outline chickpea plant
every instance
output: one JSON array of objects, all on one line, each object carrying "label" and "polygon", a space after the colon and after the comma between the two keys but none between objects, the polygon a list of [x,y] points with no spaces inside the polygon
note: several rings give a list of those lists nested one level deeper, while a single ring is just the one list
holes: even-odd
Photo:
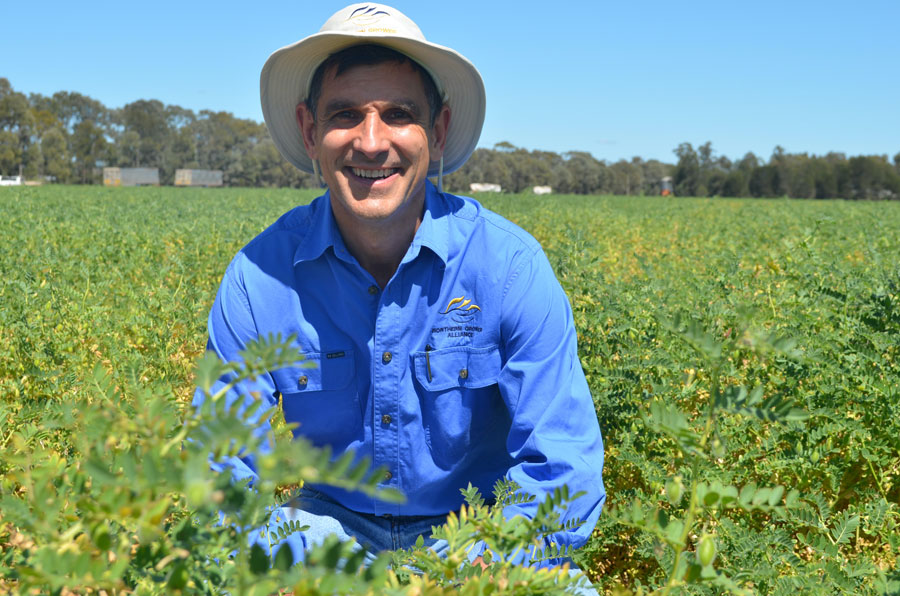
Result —
[{"label": "chickpea plant", "polygon": [[[420,549],[409,554],[408,562],[424,572],[424,576],[393,570],[387,553],[368,566],[353,544],[331,540],[310,550],[303,564],[294,565],[290,549],[282,548],[272,557],[273,547],[290,534],[305,529],[290,521],[264,531],[269,547],[248,544],[248,533],[269,523],[277,487],[308,481],[361,491],[387,501],[403,500],[399,492],[378,487],[384,471],[371,469],[367,460],[348,454],[338,457],[301,439],[279,440],[258,431],[275,410],[264,411],[259,400],[225,399],[228,391],[268,370],[296,364],[300,357],[288,338],[272,337],[250,344],[237,362],[222,362],[210,352],[199,361],[196,382],[207,398],[197,412],[184,412],[164,386],[148,387],[135,382],[119,387],[101,366],[95,367],[88,389],[90,397],[79,403],[47,402],[39,426],[11,429],[7,409],[0,410],[0,433],[6,446],[0,496],[4,541],[14,548],[4,548],[0,557],[0,587],[5,591],[150,593],[271,594],[288,587],[298,594],[412,594],[426,586],[430,593],[455,593],[461,583],[467,583],[466,594],[512,594],[563,593],[573,582],[562,570],[542,571],[512,566],[505,549],[527,547],[558,527],[555,509],[567,503],[568,493],[562,489],[549,497],[534,520],[500,521],[499,513],[484,506],[474,492],[465,493],[471,504],[461,519],[451,515],[446,526],[434,530],[453,544],[449,558],[443,561]],[[240,454],[255,456],[260,477],[251,488],[211,469],[209,461]],[[491,575],[473,577],[473,570],[461,564],[462,549],[480,539],[491,545],[499,557]],[[36,448],[52,435],[56,447]],[[215,380],[227,377],[228,383],[213,392]],[[288,491],[275,506],[293,497]],[[506,586],[491,583],[490,576]]]},{"label": "chickpea plant", "polygon": [[[658,595],[677,594],[706,585],[738,595],[756,593],[747,587],[740,569],[731,567],[728,556],[720,556],[717,532],[720,527],[732,529],[734,520],[744,516],[763,516],[772,526],[787,525],[798,519],[811,519],[810,506],[796,489],[787,492],[783,485],[759,486],[753,482],[740,486],[721,482],[721,467],[728,449],[720,434],[720,426],[728,423],[729,418],[739,416],[776,424],[803,424],[810,415],[795,406],[791,399],[775,394],[767,396],[760,385],[752,389],[729,383],[727,376],[729,356],[737,352],[797,359],[801,357],[790,340],[773,336],[755,336],[749,332],[735,334],[723,340],[716,339],[695,321],[677,316],[661,325],[691,347],[700,360],[697,366],[709,371],[705,380],[707,400],[696,405],[698,414],[692,417],[662,397],[654,397],[640,413],[645,429],[667,442],[673,455],[668,476],[658,502],[636,499],[612,512],[612,517],[620,524],[652,535],[657,542],[666,578],[657,589],[646,590],[638,584],[636,593]],[[842,557],[838,546],[847,542],[859,523],[859,517],[846,513],[829,523],[815,523],[810,520],[809,525],[828,536],[830,542],[820,545],[827,555],[837,560]],[[828,507],[823,501],[812,498],[825,518],[829,517]],[[814,583],[808,583],[808,590],[818,589]],[[690,377],[689,384],[701,382]]]},{"label": "chickpea plant", "polygon": [[[571,303],[579,350],[605,440],[604,478],[609,499],[588,544],[571,555],[604,596],[629,593],[885,596],[900,594],[900,263],[900,201],[815,201],[587,196],[538,197],[502,193],[479,197],[483,204],[521,225],[541,243]],[[224,371],[214,359],[197,366],[207,334],[205,322],[226,262],[279,215],[321,193],[316,190],[257,188],[182,189],[45,186],[7,188],[0,199],[0,323],[0,593],[261,593],[276,586],[296,587],[295,593],[497,593],[503,576],[500,539],[528,543],[490,507],[473,503],[441,532],[452,535],[461,561],[467,544],[494,536],[492,567],[484,574],[463,565],[457,577],[425,550],[359,570],[352,545],[328,544],[309,553],[302,567],[245,547],[246,528],[271,514],[271,504],[292,498],[288,487],[305,479],[367,485],[371,472],[356,459],[339,460],[300,441],[281,441],[285,427],[276,418],[274,449],[257,459],[264,476],[252,491],[209,469],[209,453],[262,446],[248,428],[269,412],[231,407],[221,398],[197,415],[187,406],[200,377],[215,379]],[[513,576],[530,572],[509,567],[503,590],[527,591]],[[298,527],[270,527],[270,546]]]}]

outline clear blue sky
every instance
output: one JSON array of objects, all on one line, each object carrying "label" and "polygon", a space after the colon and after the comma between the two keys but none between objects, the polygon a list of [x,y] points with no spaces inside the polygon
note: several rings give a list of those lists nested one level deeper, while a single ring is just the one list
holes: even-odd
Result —
[{"label": "clear blue sky", "polygon": [[[674,162],[673,150],[680,142],[712,142],[716,153],[736,159],[749,150],[767,159],[779,143],[789,152],[896,155],[900,148],[900,0],[715,2],[667,1],[492,2],[486,1],[415,2],[398,0],[390,3],[416,21],[430,40],[453,47],[471,60],[482,72],[488,93],[487,116],[479,146],[487,147],[504,140],[525,148],[556,151],[583,150],[610,161],[637,156]],[[170,0],[151,2],[0,0],[0,75],[8,78],[16,91],[50,94],[60,90],[77,91],[116,108],[138,99],[155,99],[189,108],[227,111],[262,122],[258,91],[258,73],[270,52],[317,30],[332,13],[349,2],[280,0],[250,2]]]}]

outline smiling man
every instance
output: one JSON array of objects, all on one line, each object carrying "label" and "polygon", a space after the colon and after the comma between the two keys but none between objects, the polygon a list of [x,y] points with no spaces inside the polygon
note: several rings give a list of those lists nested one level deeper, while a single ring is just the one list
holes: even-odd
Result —
[{"label": "smiling man", "polygon": [[431,103],[437,104],[434,111],[425,95],[425,81],[431,78],[423,69],[382,46],[364,45],[350,48],[323,63],[312,83],[314,100],[297,105],[298,122],[308,156],[319,164],[330,193],[332,212],[345,243],[364,269],[372,274],[380,287],[385,287],[411,243],[422,218],[428,170],[432,160],[442,157],[451,111],[432,93]]},{"label": "smiling man", "polygon": [[[209,348],[225,359],[235,360],[248,341],[272,333],[296,336],[296,346],[317,367],[277,369],[258,379],[253,393],[273,407],[281,395],[285,421],[298,424],[294,434],[340,454],[350,450],[387,469],[383,484],[406,494],[406,504],[393,504],[326,486],[305,485],[298,499],[273,515],[310,526],[282,543],[301,561],[306,548],[331,533],[357,540],[369,553],[411,546],[421,534],[436,551],[443,545],[429,539],[430,529],[463,504],[460,489],[471,483],[488,496],[498,478],[510,478],[539,499],[564,484],[585,494],[571,504],[564,518],[585,520],[582,526],[549,537],[557,545],[579,547],[588,539],[606,499],[602,481],[603,448],[594,406],[577,355],[576,334],[568,301],[538,243],[528,233],[471,200],[441,191],[442,175],[460,168],[476,147],[484,117],[485,89],[476,67],[455,51],[427,41],[414,23],[397,10],[383,5],[357,4],[336,12],[319,32],[273,53],[261,72],[261,99],[266,122],[276,146],[291,163],[324,179],[328,191],[310,204],[292,209],[240,251],[228,267],[209,318]],[[237,478],[256,478],[253,460],[234,459],[224,463]],[[507,515],[532,515],[535,503],[508,508]]]}]

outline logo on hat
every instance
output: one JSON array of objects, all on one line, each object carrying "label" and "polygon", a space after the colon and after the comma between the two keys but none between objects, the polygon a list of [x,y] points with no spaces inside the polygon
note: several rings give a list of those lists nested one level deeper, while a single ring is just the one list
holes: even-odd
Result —
[{"label": "logo on hat", "polygon": [[376,6],[364,6],[353,11],[347,19],[347,21],[351,21],[358,26],[368,26],[376,23],[386,16],[391,16],[388,12],[381,10]]}]

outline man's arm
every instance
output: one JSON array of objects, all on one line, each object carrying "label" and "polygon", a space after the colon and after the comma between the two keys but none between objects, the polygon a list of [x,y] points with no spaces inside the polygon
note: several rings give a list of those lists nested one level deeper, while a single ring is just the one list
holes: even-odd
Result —
[{"label": "man's arm", "polygon": [[606,496],[602,480],[603,445],[595,408],[577,353],[577,337],[570,305],[544,253],[540,250],[524,256],[514,270],[502,301],[501,335],[504,364],[500,374],[500,391],[513,418],[506,448],[517,463],[508,471],[508,477],[537,498],[533,503],[508,507],[506,514],[532,516],[540,502],[556,488],[567,485],[571,493],[584,492],[583,496],[571,503],[563,515],[563,520],[579,519],[585,522],[578,528],[553,534],[549,541],[561,546],[580,547],[587,541],[597,521]]},{"label": "man's arm", "polygon": [[[207,350],[214,352],[222,361],[237,361],[249,342],[257,339],[258,333],[236,264],[240,254],[229,266],[224,276],[208,318],[208,336]],[[229,406],[240,399],[245,407],[257,400],[263,400],[263,407],[259,409],[258,415],[277,405],[274,382],[269,374],[259,376],[255,381],[245,381],[229,391],[224,398]],[[241,457],[232,457],[212,463],[213,468],[220,471],[230,469],[235,480],[249,479],[252,485],[258,476],[255,459],[252,455]],[[232,380],[226,376],[217,380],[211,389],[213,395]],[[206,398],[202,389],[195,390],[192,406],[199,407]],[[268,422],[264,422],[257,433],[261,436],[270,434],[271,428]],[[271,447],[267,442],[263,447],[266,451]]]},{"label": "man's arm", "polygon": [[[236,264],[232,262],[225,274],[209,316],[207,351],[213,351],[222,361],[235,361],[240,359],[240,352],[246,348],[248,342],[258,339],[258,332],[252,316],[252,312]],[[230,390],[224,398],[229,405],[240,399],[245,407],[260,399],[265,403],[257,412],[257,417],[270,408],[277,406],[276,389],[271,374],[264,374],[251,381],[245,381]],[[224,458],[217,461],[211,461],[211,467],[218,472],[230,471],[234,481],[248,480],[251,486],[256,483],[259,475],[254,454],[246,454],[242,456]],[[302,559],[304,547],[302,533],[293,533],[282,543],[289,544],[293,552],[295,561]],[[270,540],[262,534],[263,527],[249,530],[249,544],[259,543],[268,553]],[[195,392],[192,405],[198,409],[207,397],[199,387]],[[226,376],[217,380],[211,389],[211,395],[222,389],[231,379]],[[271,425],[265,420],[257,430],[258,436],[271,436]],[[262,446],[263,454],[272,448],[267,440]],[[277,519],[280,512],[276,509],[272,514],[270,525]],[[271,551],[273,556],[282,544]]]}]

